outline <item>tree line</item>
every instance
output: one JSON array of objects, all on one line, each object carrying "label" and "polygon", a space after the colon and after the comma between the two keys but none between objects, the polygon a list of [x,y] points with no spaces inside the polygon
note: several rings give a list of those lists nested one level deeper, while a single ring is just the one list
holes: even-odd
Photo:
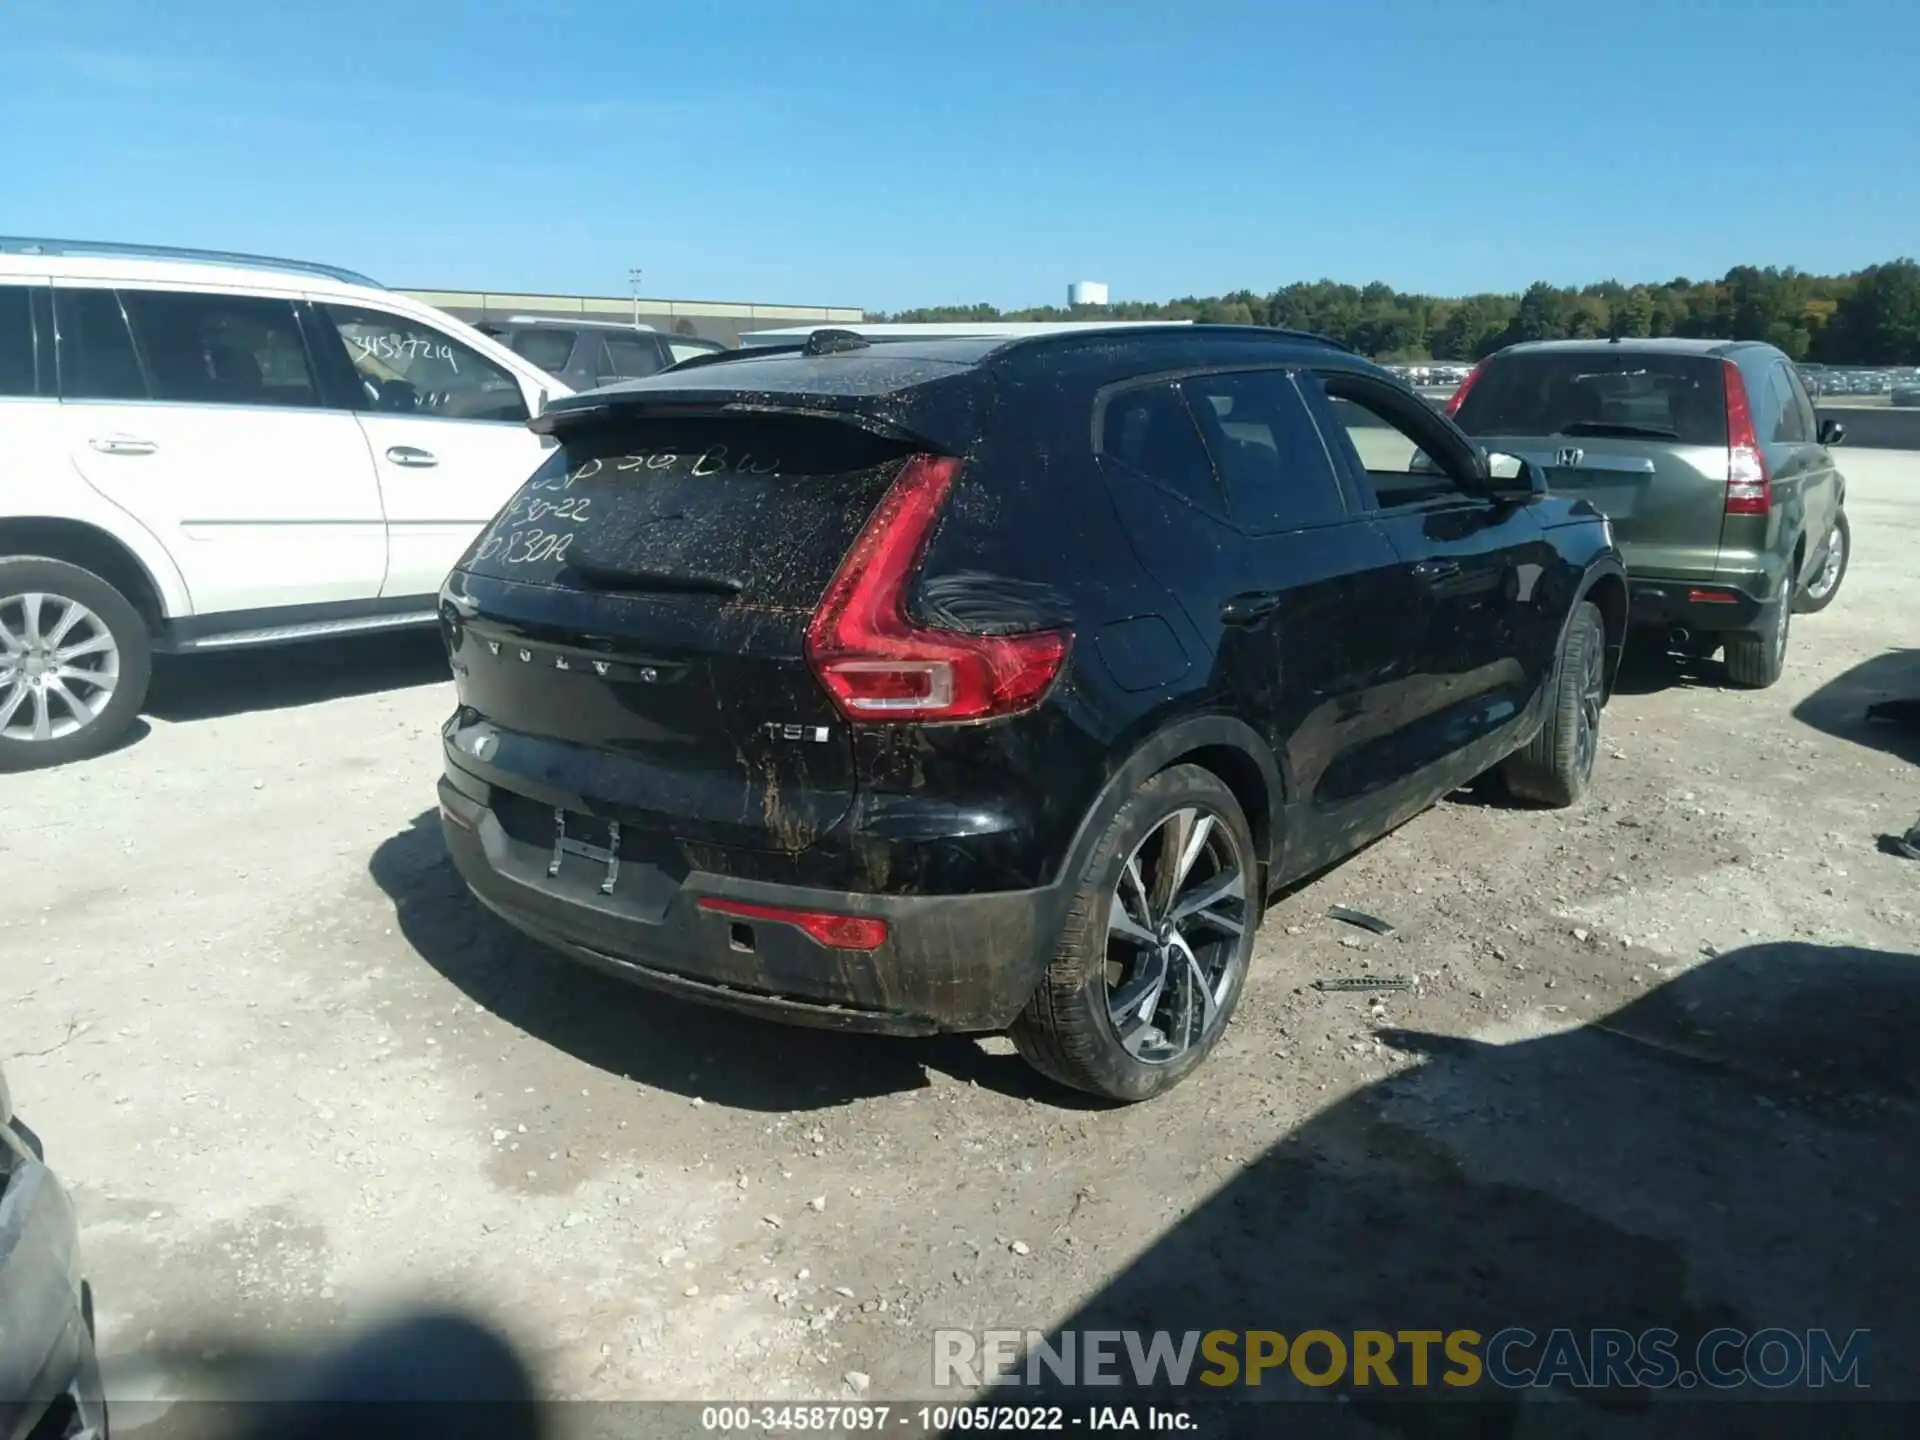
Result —
[{"label": "tree line", "polygon": [[1920,365],[1920,262],[1903,258],[1846,275],[1822,276],[1790,268],[1737,266],[1717,280],[1674,279],[1661,283],[1629,285],[1613,279],[1572,290],[1537,281],[1520,294],[1489,293],[1453,298],[1401,292],[1380,281],[1359,287],[1330,280],[1296,282],[1264,295],[1245,289],[1221,296],[1076,307],[1044,306],[1003,312],[990,305],[940,306],[869,315],[873,320],[923,323],[947,321],[1172,320],[1285,327],[1318,332],[1380,360],[1473,360],[1515,342],[1559,338],[1674,336],[1765,340],[1798,360],[1844,365]]}]

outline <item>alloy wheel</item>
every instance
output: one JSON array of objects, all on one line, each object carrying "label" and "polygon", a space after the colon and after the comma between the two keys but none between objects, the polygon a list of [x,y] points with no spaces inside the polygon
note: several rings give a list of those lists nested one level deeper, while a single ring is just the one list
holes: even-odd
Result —
[{"label": "alloy wheel", "polygon": [[91,724],[110,702],[119,680],[121,655],[118,644],[104,621],[86,606],[66,597],[39,591],[0,597],[0,739],[40,742],[63,738]]},{"label": "alloy wheel", "polygon": [[1113,1028],[1127,1054],[1146,1064],[1167,1064],[1210,1040],[1223,1021],[1224,1007],[1247,960],[1249,911],[1248,865],[1233,830],[1211,810],[1189,806],[1167,816],[1141,842],[1127,860],[1110,902],[1107,940],[1107,1006]]},{"label": "alloy wheel", "polygon": [[1575,757],[1578,773],[1583,776],[1590,775],[1596,759],[1601,715],[1605,699],[1604,668],[1604,648],[1601,643],[1589,646],[1582,682],[1575,745]]}]

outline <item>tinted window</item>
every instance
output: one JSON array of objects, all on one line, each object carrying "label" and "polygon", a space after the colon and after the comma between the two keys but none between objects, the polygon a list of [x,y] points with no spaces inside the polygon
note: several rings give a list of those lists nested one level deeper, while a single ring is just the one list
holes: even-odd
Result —
[{"label": "tinted window", "polygon": [[1233,521],[1255,533],[1298,528],[1345,519],[1344,503],[1326,450],[1288,376],[1282,371],[1192,377],[1181,385],[1226,490]]},{"label": "tinted window", "polygon": [[1156,481],[1203,508],[1217,512],[1223,509],[1223,496],[1210,459],[1177,385],[1168,383],[1123,392],[1108,399],[1100,425],[1101,453]]},{"label": "tinted window", "polygon": [[1581,435],[1678,440],[1689,445],[1725,445],[1726,437],[1724,365],[1714,357],[1622,351],[1525,352],[1492,360],[1486,365],[1454,418],[1469,435]]},{"label": "tinted window", "polygon": [[329,305],[323,308],[337,328],[372,409],[380,412],[429,415],[442,418],[523,423],[529,413],[518,382],[509,371],[432,327],[413,320],[374,310]]},{"label": "tinted window", "polygon": [[1811,443],[1814,439],[1814,427],[1810,424],[1811,410],[1802,408],[1802,397],[1786,364],[1777,362],[1769,370],[1769,387],[1773,394],[1773,404],[1777,414],[1772,431],[1772,440],[1776,443]]},{"label": "tinted window", "polygon": [[523,330],[514,335],[511,344],[512,349],[538,367],[557,376],[567,368],[576,340],[576,332],[572,330],[540,328]]},{"label": "tinted window", "polygon": [[30,304],[31,292],[26,286],[0,286],[0,396],[33,396],[36,392],[35,356]]},{"label": "tinted window", "polygon": [[121,301],[145,357],[154,399],[180,402],[311,407],[321,404],[292,305],[287,301],[241,296],[131,290],[121,292]]},{"label": "tinted window", "polygon": [[118,296],[109,289],[59,289],[55,293],[57,343],[61,394],[68,399],[148,399],[148,393]]},{"label": "tinted window", "polygon": [[663,367],[658,346],[654,339],[648,336],[611,334],[604,337],[604,351],[600,375],[618,378],[636,378],[655,373]]}]

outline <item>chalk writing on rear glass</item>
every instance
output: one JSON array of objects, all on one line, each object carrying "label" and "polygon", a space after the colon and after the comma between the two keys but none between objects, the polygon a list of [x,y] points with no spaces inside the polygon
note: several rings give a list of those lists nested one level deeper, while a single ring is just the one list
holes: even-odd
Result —
[{"label": "chalk writing on rear glass", "polygon": [[453,346],[447,342],[428,337],[395,332],[380,334],[361,334],[348,337],[357,360],[376,359],[387,361],[426,359],[443,361],[458,374],[458,361]]}]

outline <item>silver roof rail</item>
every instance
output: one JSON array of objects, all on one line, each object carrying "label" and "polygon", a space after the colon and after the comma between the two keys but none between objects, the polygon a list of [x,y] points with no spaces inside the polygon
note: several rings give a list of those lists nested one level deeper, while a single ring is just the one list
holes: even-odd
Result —
[{"label": "silver roof rail", "polygon": [[179,247],[25,237],[0,236],[0,253],[60,256],[165,260],[313,274],[350,284],[379,289],[387,288],[376,281],[351,270],[319,263],[233,252]]}]

